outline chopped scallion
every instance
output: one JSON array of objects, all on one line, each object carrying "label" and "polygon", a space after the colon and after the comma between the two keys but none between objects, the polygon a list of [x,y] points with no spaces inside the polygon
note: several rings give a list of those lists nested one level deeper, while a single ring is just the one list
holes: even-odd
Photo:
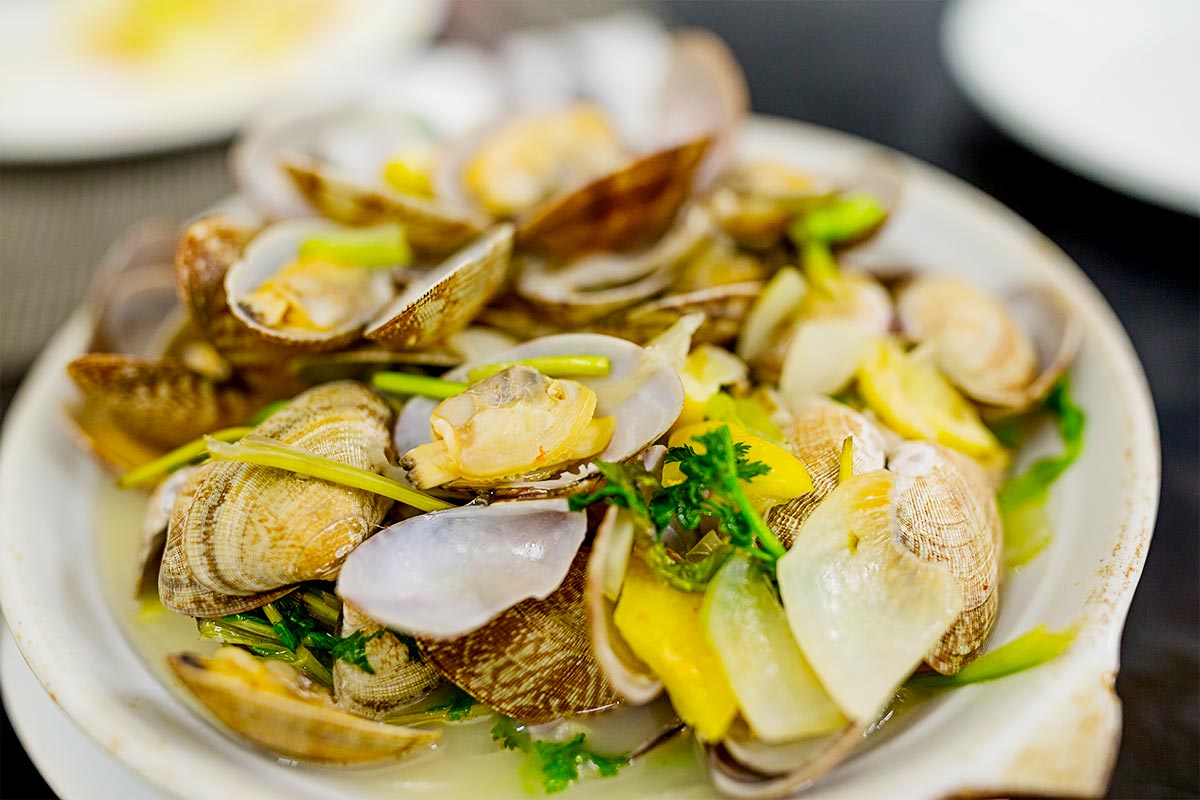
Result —
[{"label": "chopped scallion", "polygon": [[1019,637],[981,656],[954,675],[943,675],[932,673],[913,676],[906,684],[911,687],[929,690],[947,689],[1000,678],[1041,665],[1064,653],[1073,641],[1077,632],[1074,628],[1052,633],[1042,624]]},{"label": "chopped scallion", "polygon": [[502,362],[475,367],[468,372],[468,379],[473,383],[484,380],[504,370],[517,365],[528,366],[549,377],[583,377],[608,375],[611,371],[611,363],[609,358],[602,356],[580,355],[562,355],[560,356],[549,356]]},{"label": "chopped scallion", "polygon": [[240,426],[218,430],[202,438],[191,441],[152,460],[126,471],[117,480],[118,487],[124,489],[139,487],[150,483],[183,466],[206,455],[208,451],[207,440],[211,439],[222,442],[233,442],[251,432],[254,428],[246,426]]},{"label": "chopped scallion", "polygon": [[324,258],[337,263],[361,267],[390,267],[407,265],[411,261],[412,255],[404,228],[396,223],[383,223],[370,227],[339,230],[308,237],[300,244],[299,253],[300,258]]},{"label": "chopped scallion", "polygon": [[444,399],[458,394],[469,388],[469,384],[426,376],[396,372],[377,372],[372,377],[372,384],[377,390],[391,394],[428,397],[435,399]]}]

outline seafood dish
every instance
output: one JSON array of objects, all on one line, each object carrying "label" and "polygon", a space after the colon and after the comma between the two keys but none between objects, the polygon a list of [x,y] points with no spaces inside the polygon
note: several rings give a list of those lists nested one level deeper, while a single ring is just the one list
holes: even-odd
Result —
[{"label": "seafood dish", "polygon": [[[232,159],[241,195],[255,215],[217,213],[126,241],[96,280],[89,300],[94,324],[89,350],[67,366],[78,395],[65,414],[71,437],[116,474],[119,487],[146,495],[133,591],[195,625],[194,646],[165,656],[176,687],[224,731],[282,760],[338,766],[442,759],[441,741],[455,728],[497,750],[517,750],[535,791],[560,792],[578,781],[623,783],[631,766],[671,743],[690,740],[690,768],[727,798],[793,797],[903,723],[892,716],[955,688],[1036,668],[1071,647],[1073,631],[1036,628],[1010,641],[992,641],[1009,570],[1035,559],[1053,535],[1043,503],[1082,449],[1086,414],[1074,402],[1068,378],[1082,324],[1054,290],[1033,284],[1002,296],[922,264],[867,268],[859,261],[904,202],[903,169],[873,160],[851,175],[814,174],[784,160],[737,158],[735,142],[749,98],[737,63],[710,35],[678,33],[652,139],[623,138],[600,106],[586,103],[506,116],[463,138],[444,142],[396,114],[313,118],[243,139]],[[1058,432],[1060,451],[1014,468],[1025,441],[1044,428]]]}]

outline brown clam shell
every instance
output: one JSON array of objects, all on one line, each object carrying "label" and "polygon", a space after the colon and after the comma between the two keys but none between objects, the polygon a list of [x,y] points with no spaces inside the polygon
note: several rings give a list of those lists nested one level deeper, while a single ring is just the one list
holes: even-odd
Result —
[{"label": "brown clam shell", "polygon": [[216,429],[236,424],[247,418],[260,403],[247,392],[233,386],[218,384],[191,371],[181,362],[171,359],[149,359],[123,355],[95,353],[81,356],[67,365],[68,374],[84,396],[85,402],[94,404],[111,418],[113,422],[137,438],[162,447],[174,447]]},{"label": "brown clam shell", "polygon": [[622,337],[637,342],[646,342],[666,330],[680,318],[692,313],[703,313],[706,317],[692,337],[693,345],[703,343],[724,344],[734,340],[746,314],[764,286],[761,282],[753,281],[722,285],[683,294],[668,295],[640,304],[599,321],[592,327],[595,331]]},{"label": "brown clam shell", "polygon": [[506,223],[493,228],[448,258],[427,276],[416,280],[415,284],[382,310],[364,332],[365,337],[397,350],[418,350],[439,343],[468,326],[486,304],[501,290],[507,277],[513,243],[513,227]]},{"label": "brown clam shell", "polygon": [[852,472],[858,474],[883,468],[887,445],[882,431],[871,419],[849,407],[831,400],[813,399],[796,404],[790,409],[792,419],[783,429],[791,450],[804,465],[813,483],[813,491],[772,508],[767,515],[768,523],[784,545],[789,547],[806,519],[816,507],[838,484],[842,443],[848,435],[853,437],[852,456]]},{"label": "brown clam shell", "polygon": [[986,473],[974,460],[955,451],[927,442],[905,441],[889,450],[887,469],[896,475],[895,492],[897,530],[904,545],[922,559],[944,564],[962,587],[965,610],[926,657],[926,663],[942,674],[953,674],[976,657],[986,643],[997,615],[1003,559],[1003,530],[992,485]]},{"label": "brown clam shell", "polygon": [[690,194],[693,175],[713,142],[708,136],[640,157],[614,172],[556,197],[531,211],[520,222],[517,229],[517,244],[560,259],[569,259],[589,252],[624,250],[653,239],[664,232]]},{"label": "brown clam shell", "polygon": [[401,194],[385,187],[368,189],[323,170],[315,161],[292,158],[284,161],[282,166],[306,200],[323,215],[342,224],[360,226],[392,221],[404,225],[410,245],[419,253],[434,256],[444,255],[464,245],[467,241],[481,233],[488,223],[487,217],[477,212],[452,207],[432,199]]},{"label": "brown clam shell", "polygon": [[[365,654],[374,672],[370,673],[343,660],[337,660],[333,666],[333,689],[337,705],[344,710],[359,716],[375,719],[383,719],[393,712],[424,697],[442,682],[440,673],[410,652],[410,646],[385,629],[383,634],[365,645]],[[370,636],[383,629],[350,604],[345,604],[339,633],[343,638],[359,631]]]},{"label": "brown clam shell", "polygon": [[269,664],[263,664],[238,648],[223,648],[214,658],[188,653],[171,654],[167,659],[169,669],[213,716],[229,729],[259,746],[288,758],[327,764],[362,764],[396,759],[428,749],[441,737],[437,730],[421,730],[375,722],[335,708],[327,694],[301,683],[301,679],[284,677]]},{"label": "brown clam shell", "polygon": [[565,716],[606,708],[618,701],[592,652],[584,600],[587,548],[578,552],[562,585],[542,601],[535,598],[522,601],[472,633],[452,640],[419,640],[423,654],[444,676],[490,708],[528,724],[543,724]]},{"label": "brown clam shell", "polygon": [[[304,477],[284,470],[236,461],[211,461],[201,466],[194,479],[190,503],[181,495],[171,533],[177,528],[190,572],[202,584],[218,594],[251,595],[305,580],[333,580],[349,552],[374,532],[392,502],[376,494]],[[379,473],[387,468],[392,412],[388,403],[359,383],[345,381],[320,385],[301,394],[254,429],[257,434],[317,455]]]}]

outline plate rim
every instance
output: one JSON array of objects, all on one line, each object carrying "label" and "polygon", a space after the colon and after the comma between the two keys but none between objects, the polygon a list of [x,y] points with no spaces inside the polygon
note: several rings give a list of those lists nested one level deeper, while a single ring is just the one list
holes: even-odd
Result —
[{"label": "plate rim", "polygon": [[[1107,590],[1108,614],[1101,629],[1104,659],[1115,676],[1124,624],[1153,532],[1160,487],[1160,457],[1158,431],[1154,408],[1144,371],[1118,318],[1097,288],[1070,257],[1023,218],[981,190],[932,165],[869,140],[829,128],[784,118],[755,115],[747,124],[748,133],[759,129],[786,136],[802,136],[883,153],[900,159],[906,167],[963,202],[970,203],[987,224],[1015,231],[1048,253],[1060,278],[1068,283],[1085,311],[1096,319],[1104,353],[1113,354],[1127,401],[1122,414],[1140,434],[1133,437],[1132,455],[1133,481],[1125,490],[1132,498],[1119,522],[1125,532],[1121,575],[1102,579],[1098,585]],[[19,467],[13,431],[25,418],[35,414],[34,399],[59,377],[54,372],[84,343],[87,320],[84,309],[78,309],[42,351],[13,400],[0,440],[0,557],[0,601],[21,654],[54,701],[76,725],[137,774],[170,794],[183,796],[178,772],[143,749],[115,746],[122,732],[119,720],[103,717],[88,699],[74,690],[63,665],[56,662],[51,647],[23,630],[36,603],[16,588],[21,584],[13,578],[17,562],[12,556],[15,509],[9,499],[11,481],[3,478]],[[127,716],[137,718],[136,710],[123,707]],[[244,796],[257,796],[243,787]],[[1126,580],[1117,586],[1118,576]]]}]

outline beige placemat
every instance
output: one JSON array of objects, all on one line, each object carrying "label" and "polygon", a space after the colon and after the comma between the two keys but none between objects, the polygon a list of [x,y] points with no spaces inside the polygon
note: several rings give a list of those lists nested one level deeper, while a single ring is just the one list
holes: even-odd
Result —
[{"label": "beige placemat", "polygon": [[148,216],[184,220],[233,190],[225,166],[225,145],[203,149],[169,153],[143,158],[56,167],[21,167],[0,165],[0,376],[11,376],[24,370],[50,336],[82,298],[96,264],[110,244],[128,227]]}]

